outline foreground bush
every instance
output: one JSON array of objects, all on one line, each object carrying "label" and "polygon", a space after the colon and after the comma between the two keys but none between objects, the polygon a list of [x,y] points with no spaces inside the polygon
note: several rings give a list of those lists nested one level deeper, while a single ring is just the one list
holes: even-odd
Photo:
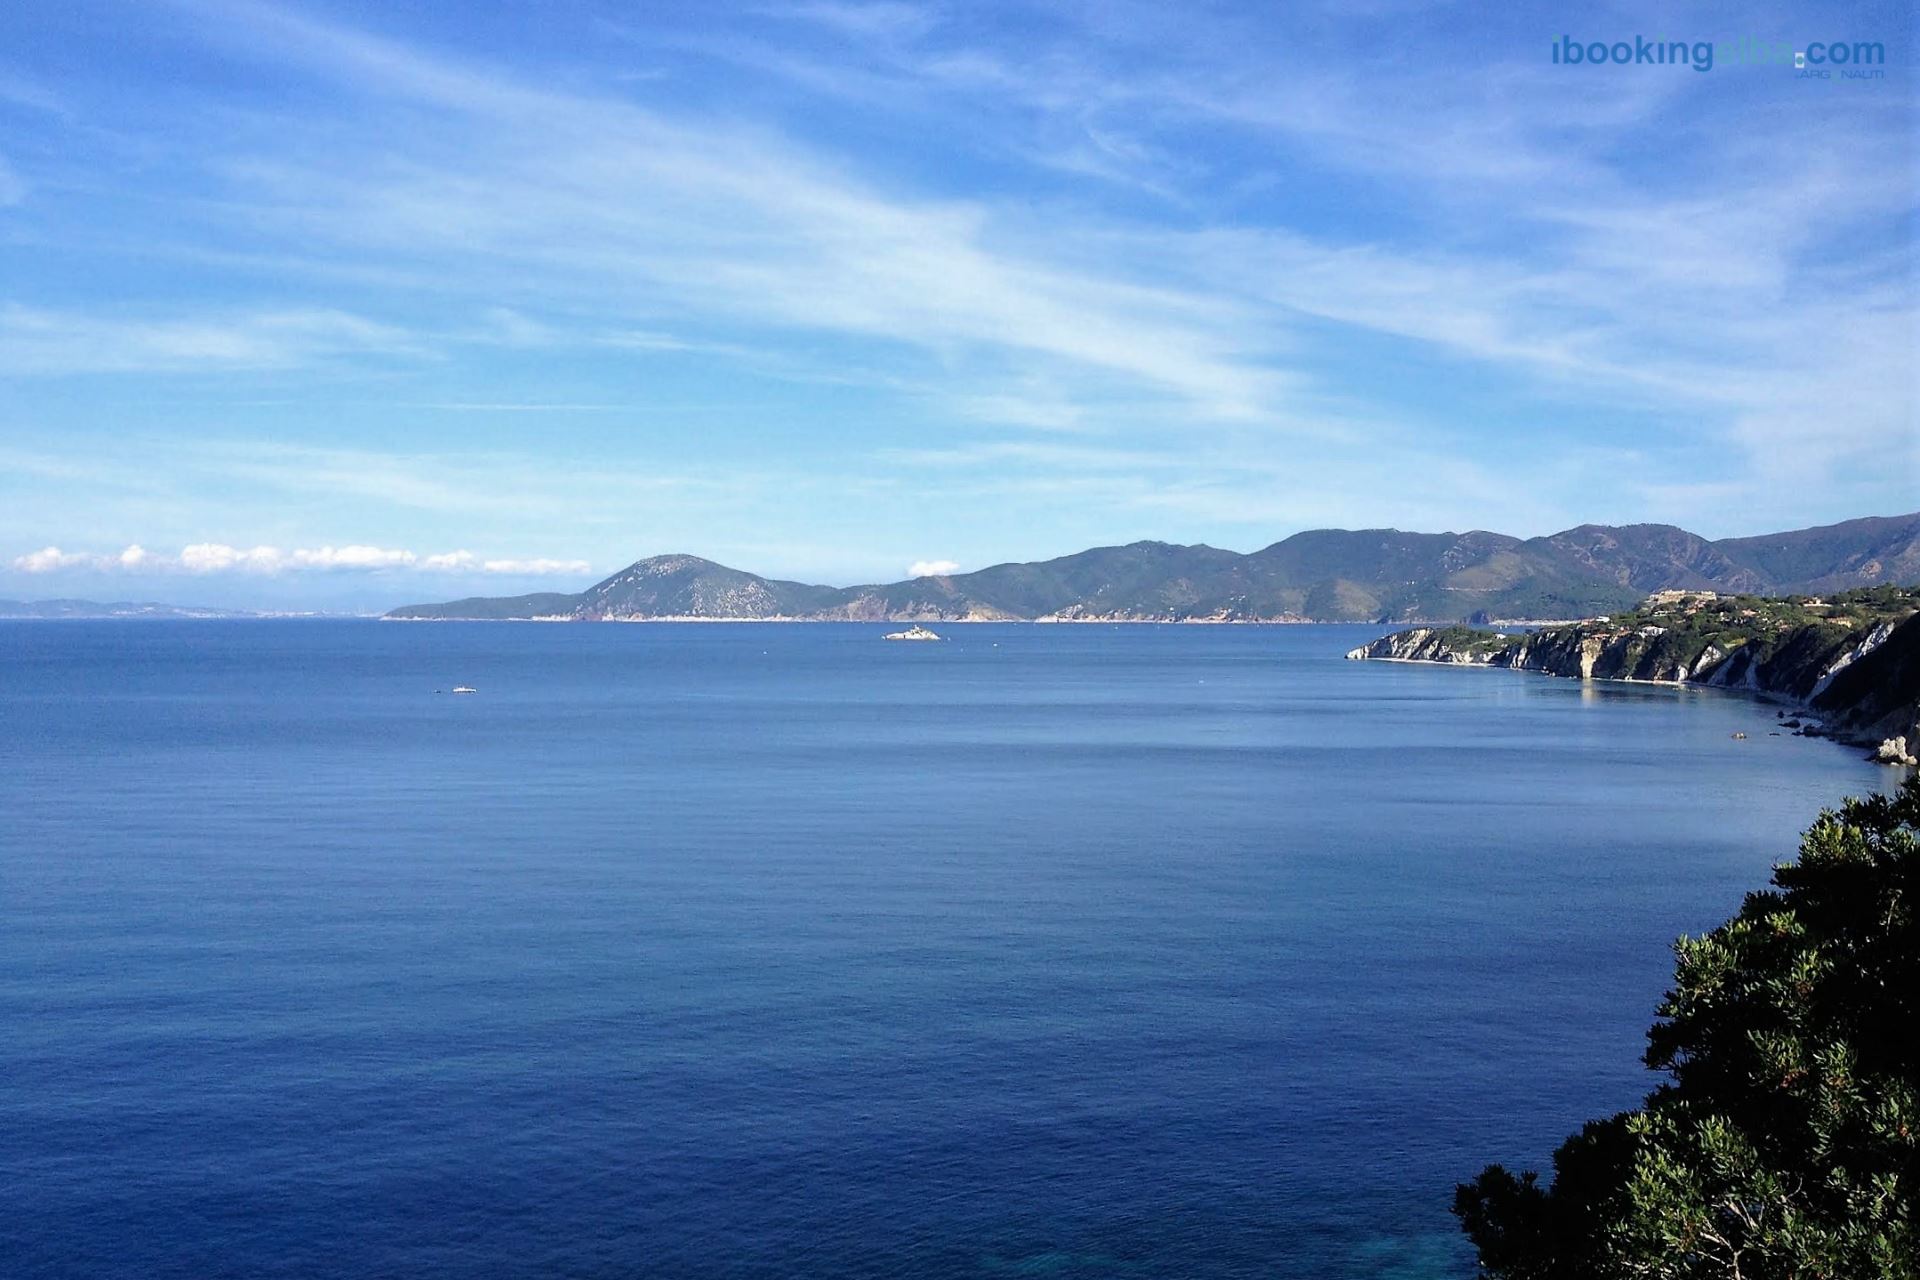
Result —
[{"label": "foreground bush", "polygon": [[1853,800],[1822,814],[1802,838],[1798,861],[1776,868],[1772,890],[1749,895],[1738,916],[1706,936],[1677,941],[1674,985],[1659,1009],[1645,1061],[1669,1077],[1638,1109],[1589,1125],[1555,1152],[1552,1186],[1492,1165],[1457,1192],[1454,1210],[1478,1250],[1482,1275],[1500,1280],[1586,1280],[1645,1277],[1661,1280],[1912,1280],[1920,1271],[1920,919],[1920,778],[1909,778],[1896,796]]}]

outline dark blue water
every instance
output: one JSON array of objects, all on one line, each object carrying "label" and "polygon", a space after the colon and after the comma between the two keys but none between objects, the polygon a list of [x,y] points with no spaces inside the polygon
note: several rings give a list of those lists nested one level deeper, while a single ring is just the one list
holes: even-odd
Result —
[{"label": "dark blue water", "polygon": [[887,645],[870,626],[520,626],[310,623],[0,624],[0,1275],[23,1276],[1426,1277],[1469,1274],[1447,1210],[1453,1184],[1491,1160],[1537,1163],[1579,1121],[1633,1103],[1650,1082],[1636,1063],[1675,935],[1725,918],[1821,805],[1884,784],[1874,768],[1834,745],[1767,735],[1772,711],[1726,696],[1340,659],[1369,632],[1351,628],[958,626],[946,645]]}]

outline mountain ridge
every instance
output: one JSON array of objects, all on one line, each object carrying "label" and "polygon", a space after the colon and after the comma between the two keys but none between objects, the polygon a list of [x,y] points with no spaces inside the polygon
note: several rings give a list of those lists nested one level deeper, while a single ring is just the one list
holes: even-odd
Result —
[{"label": "mountain ridge", "polygon": [[1146,540],[1038,561],[1004,563],[965,573],[838,588],[767,578],[688,554],[642,559],[582,591],[402,606],[385,616],[401,620],[489,620],[527,618],[587,621],[738,620],[861,621],[1462,621],[1477,617],[1573,619],[1629,607],[1652,591],[1676,589],[1779,594],[1814,593],[1887,583],[1920,583],[1920,513],[1715,541],[1671,525],[1584,525],[1530,540],[1483,530],[1420,534],[1391,529],[1303,531],[1250,553]]}]

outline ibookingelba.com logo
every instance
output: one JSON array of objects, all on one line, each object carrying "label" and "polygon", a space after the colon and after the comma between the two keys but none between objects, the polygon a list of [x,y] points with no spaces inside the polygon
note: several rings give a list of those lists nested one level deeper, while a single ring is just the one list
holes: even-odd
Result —
[{"label": "ibookingelba.com logo", "polygon": [[1725,42],[1652,39],[1636,35],[1632,40],[1580,42],[1565,34],[1552,47],[1552,63],[1566,66],[1635,65],[1685,66],[1699,72],[1712,71],[1716,65],[1739,65],[1793,67],[1804,75],[1826,76],[1835,69],[1848,78],[1884,78],[1885,48],[1883,42],[1826,40],[1798,44],[1763,40],[1751,36]]}]

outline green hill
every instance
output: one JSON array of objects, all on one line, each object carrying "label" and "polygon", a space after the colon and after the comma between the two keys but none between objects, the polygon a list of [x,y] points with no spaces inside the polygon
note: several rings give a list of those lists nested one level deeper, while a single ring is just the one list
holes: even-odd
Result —
[{"label": "green hill", "polygon": [[553,594],[406,606],[388,616],[408,619],[561,616],[582,620],[707,618],[931,621],[1015,619],[1100,620],[1464,621],[1470,619],[1571,619],[1623,610],[1651,591],[1678,589],[1777,594],[1824,592],[1844,587],[1920,582],[1920,513],[1749,538],[1711,541],[1670,525],[1582,526],[1546,537],[1524,540],[1492,532],[1425,534],[1392,530],[1309,530],[1247,555],[1207,546],[1146,541],[1089,550],[1045,561],[1002,564],[964,574],[840,588],[769,579],[685,554],[644,559],[576,595]]}]

